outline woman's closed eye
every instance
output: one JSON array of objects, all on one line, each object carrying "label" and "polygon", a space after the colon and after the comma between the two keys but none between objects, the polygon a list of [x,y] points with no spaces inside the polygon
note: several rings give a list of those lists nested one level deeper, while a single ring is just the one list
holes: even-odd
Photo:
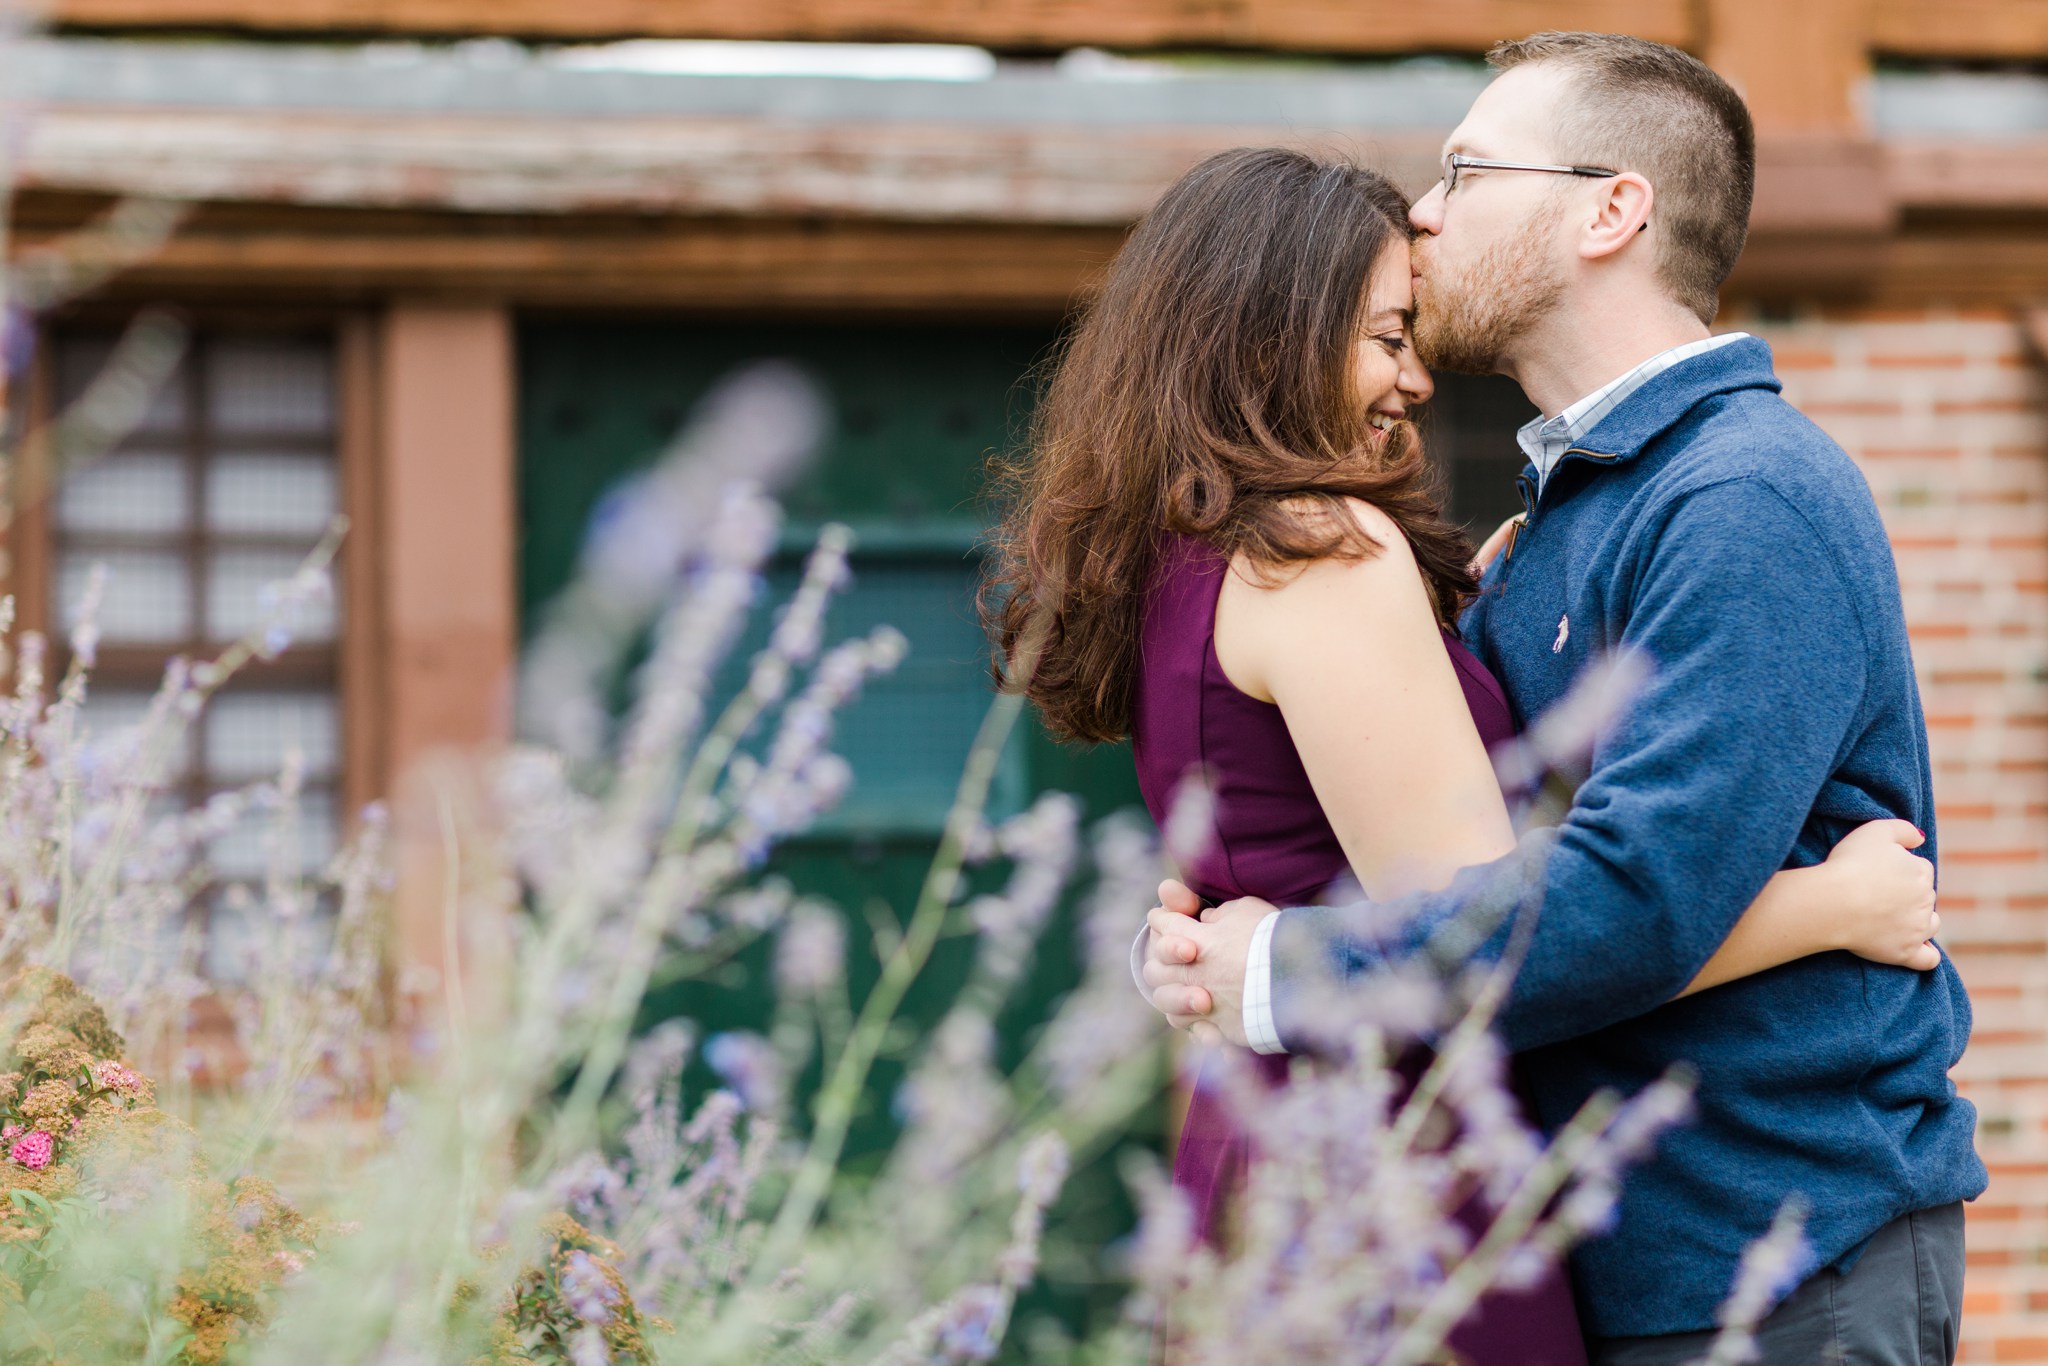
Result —
[{"label": "woman's closed eye", "polygon": [[1405,334],[1398,333],[1387,335],[1378,335],[1373,338],[1386,349],[1390,355],[1398,355],[1407,349],[1408,341]]}]

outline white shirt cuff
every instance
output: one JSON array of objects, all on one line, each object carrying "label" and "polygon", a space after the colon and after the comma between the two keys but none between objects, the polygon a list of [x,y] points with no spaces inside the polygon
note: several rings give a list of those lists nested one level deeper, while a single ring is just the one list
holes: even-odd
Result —
[{"label": "white shirt cuff", "polygon": [[1271,939],[1280,911],[1268,912],[1257,926],[1248,951],[1242,1013],[1244,1032],[1252,1051],[1263,1054],[1283,1054],[1287,1052],[1279,1037],[1272,1004]]}]

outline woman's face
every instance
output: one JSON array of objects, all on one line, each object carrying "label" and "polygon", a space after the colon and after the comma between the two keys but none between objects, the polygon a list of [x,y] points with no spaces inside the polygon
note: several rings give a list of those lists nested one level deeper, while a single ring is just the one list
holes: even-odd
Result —
[{"label": "woman's face", "polygon": [[1408,244],[1402,240],[1383,252],[1368,281],[1363,334],[1353,348],[1353,380],[1356,393],[1370,414],[1369,421],[1382,430],[1407,416],[1410,406],[1425,402],[1434,391],[1430,376],[1416,356],[1412,335],[1413,301]]}]

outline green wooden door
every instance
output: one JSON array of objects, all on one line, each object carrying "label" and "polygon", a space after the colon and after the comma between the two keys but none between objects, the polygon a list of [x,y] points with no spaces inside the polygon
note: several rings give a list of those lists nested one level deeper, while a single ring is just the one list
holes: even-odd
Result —
[{"label": "green wooden door", "polygon": [[[935,837],[975,727],[988,703],[987,649],[973,610],[986,457],[1011,443],[1030,410],[1029,370],[1054,338],[1049,328],[1010,326],[724,324],[674,321],[531,321],[520,327],[521,616],[528,626],[570,575],[588,516],[606,488],[654,459],[711,384],[738,364],[764,356],[795,360],[824,387],[835,414],[817,464],[786,497],[792,557],[772,578],[771,590],[787,590],[808,532],[829,519],[855,527],[854,585],[833,610],[834,635],[888,622],[908,635],[913,649],[897,675],[878,684],[843,718],[837,742],[858,775],[853,795],[822,834],[833,855],[863,866],[887,843],[927,844]],[[1080,795],[1093,816],[1140,802],[1126,749],[1062,749],[1029,728],[1004,764],[996,795],[997,811],[1018,809],[1037,792],[1053,787]],[[740,653],[761,638],[765,615]]]},{"label": "green wooden door", "polygon": [[[858,946],[864,914],[906,914],[920,884],[973,732],[990,700],[986,646],[973,610],[986,457],[1012,441],[1029,414],[1031,368],[1055,338],[1048,327],[527,319],[518,331],[522,619],[529,625],[571,572],[589,513],[606,488],[656,457],[709,386],[738,364],[768,356],[796,361],[824,387],[835,414],[817,464],[785,500],[794,540],[828,519],[855,527],[854,585],[833,610],[833,637],[886,621],[906,633],[912,650],[898,674],[874,686],[841,720],[835,745],[853,764],[857,783],[844,808],[812,836],[784,847],[775,870],[852,912]],[[1054,745],[1032,722],[1006,755],[994,798],[999,811],[1019,809],[1042,789],[1080,795],[1090,820],[1140,803],[1127,748],[1071,749]],[[766,1020],[766,953],[754,953],[719,981],[666,986],[649,996],[648,1018],[684,1013],[712,1027],[760,1027]],[[1079,973],[1071,905],[1052,921],[1016,1006],[1004,1020],[1004,1047],[1014,1055]],[[1063,1221],[1078,1243],[1103,1246],[1128,1229],[1130,1214],[1108,1162],[1075,1175]],[[943,946],[906,1013],[932,1022],[965,976],[967,944]],[[891,1134],[886,1103],[901,1073],[880,1067],[869,1114],[848,1148],[853,1163],[878,1154]],[[1114,1290],[1083,1280],[1049,1297],[1070,1326],[1106,1310]],[[856,1000],[874,978],[875,961],[856,951],[848,982]],[[776,576],[784,588],[794,580],[794,558]],[[1134,1141],[1156,1140],[1159,1116]],[[741,651],[760,641],[763,621]]]}]

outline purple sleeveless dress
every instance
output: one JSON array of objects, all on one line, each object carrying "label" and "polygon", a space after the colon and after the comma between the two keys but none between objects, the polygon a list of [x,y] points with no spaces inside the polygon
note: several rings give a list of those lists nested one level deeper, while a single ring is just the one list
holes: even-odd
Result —
[{"label": "purple sleeveless dress", "polygon": [[[1216,799],[1214,841],[1199,865],[1187,871],[1188,885],[1212,903],[1253,895],[1282,906],[1314,903],[1349,867],[1340,845],[1322,812],[1277,707],[1239,692],[1223,674],[1213,641],[1216,606],[1227,563],[1219,553],[1191,536],[1167,535],[1147,588],[1132,707],[1133,750],[1140,786],[1154,820],[1163,823],[1176,786],[1192,767],[1206,768]],[[1586,1356],[1570,1290],[1560,1270],[1530,1290],[1487,1295],[1453,1334],[1450,1344],[1468,1366],[1585,1366]],[[1215,1242],[1222,1214],[1243,1184],[1251,1152],[1215,1087],[1197,1086],[1185,1121],[1174,1169],[1174,1183],[1191,1198],[1202,1237]],[[1498,682],[1462,644],[1446,633],[1446,645],[1480,734],[1489,748],[1514,734],[1510,710]],[[1255,1066],[1269,1085],[1285,1085],[1287,1059],[1258,1055]],[[1484,1226],[1477,1210],[1460,1213],[1476,1228]]]}]

